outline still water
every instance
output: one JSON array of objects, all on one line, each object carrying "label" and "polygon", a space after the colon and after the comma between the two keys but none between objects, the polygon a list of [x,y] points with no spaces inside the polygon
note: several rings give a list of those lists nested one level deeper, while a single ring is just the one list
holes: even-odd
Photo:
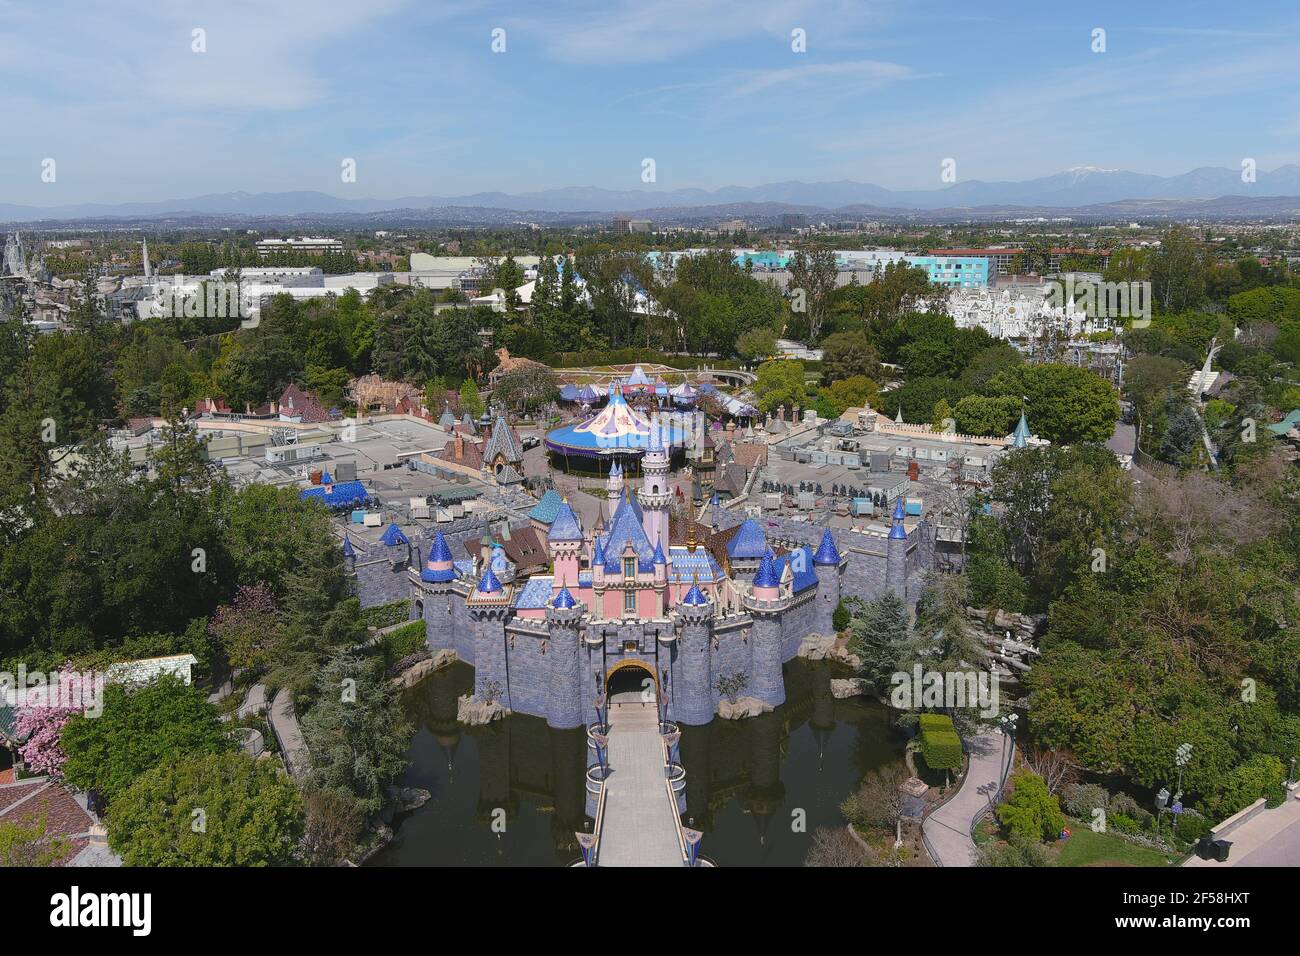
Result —
[{"label": "still water", "polygon": [[[408,866],[565,865],[579,858],[573,832],[591,827],[584,813],[585,732],[550,729],[543,719],[519,715],[478,728],[456,723],[457,697],[472,691],[473,670],[458,664],[435,673],[404,695],[410,716],[418,728],[408,755],[409,768],[401,784],[427,789],[433,795],[428,804],[394,821],[395,839],[369,865]],[[680,750],[688,787],[685,821],[706,834],[700,850],[721,866],[801,866],[813,829],[844,824],[838,806],[867,771],[900,759],[905,739],[890,727],[885,707],[863,697],[837,701],[830,693],[830,678],[848,676],[837,664],[796,659],[786,666],[787,702],[771,714],[739,721],[716,720],[704,727],[683,727]],[[796,818],[807,820],[803,832],[796,832]]]}]

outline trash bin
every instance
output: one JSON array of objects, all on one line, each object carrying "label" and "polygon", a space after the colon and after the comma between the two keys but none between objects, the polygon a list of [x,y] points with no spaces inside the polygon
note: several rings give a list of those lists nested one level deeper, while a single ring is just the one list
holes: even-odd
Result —
[{"label": "trash bin", "polygon": [[1213,844],[1215,843],[1213,836],[1205,835],[1198,840],[1195,847],[1195,854],[1199,859],[1208,860],[1212,859],[1214,854]]},{"label": "trash bin", "polygon": [[1226,862],[1229,857],[1230,848],[1233,842],[1223,839],[1218,839],[1213,842],[1213,859],[1219,862]]}]

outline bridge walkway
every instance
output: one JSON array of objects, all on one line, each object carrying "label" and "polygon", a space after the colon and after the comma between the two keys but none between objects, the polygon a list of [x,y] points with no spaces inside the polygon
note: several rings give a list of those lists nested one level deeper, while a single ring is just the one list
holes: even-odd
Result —
[{"label": "bridge walkway", "polygon": [[642,704],[638,695],[618,695],[610,704],[608,757],[609,775],[605,783],[605,806],[600,838],[599,865],[603,867],[680,867],[684,865],[679,821],[675,803],[666,784],[664,743],[659,731],[657,710],[654,700]]}]

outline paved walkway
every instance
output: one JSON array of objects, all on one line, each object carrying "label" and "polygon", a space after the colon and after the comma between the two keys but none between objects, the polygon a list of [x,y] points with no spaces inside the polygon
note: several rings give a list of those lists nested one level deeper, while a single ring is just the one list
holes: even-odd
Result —
[{"label": "paved walkway", "polygon": [[990,732],[968,741],[970,757],[967,775],[957,794],[924,821],[923,832],[937,864],[947,867],[972,867],[976,847],[970,835],[973,819],[995,803],[1004,755],[1002,733]]},{"label": "paved walkway", "polygon": [[610,704],[608,759],[610,775],[605,784],[606,796],[598,862],[601,867],[680,867],[684,865],[678,837],[676,810],[666,790],[662,739],[658,731],[657,709],[652,701],[647,707],[639,703],[617,702]]},{"label": "paved walkway", "polygon": [[280,744],[286,768],[295,779],[302,780],[310,770],[310,755],[297,720],[291,694],[287,689],[280,689],[273,699],[269,716],[269,723]]},{"label": "paved walkway", "polygon": [[1300,867],[1300,791],[1289,793],[1287,798],[1279,807],[1264,810],[1228,833],[1224,838],[1232,842],[1228,861],[1222,863],[1193,856],[1182,865],[1189,867]]}]

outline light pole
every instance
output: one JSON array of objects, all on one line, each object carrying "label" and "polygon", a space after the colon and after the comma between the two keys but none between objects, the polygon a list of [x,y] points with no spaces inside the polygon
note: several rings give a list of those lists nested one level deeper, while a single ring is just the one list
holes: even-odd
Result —
[{"label": "light pole", "polygon": [[[1018,719],[1018,714],[1012,713],[999,718],[1003,736],[1002,747],[1002,756],[1000,762],[1000,777],[998,785],[998,803],[1002,798],[1009,769],[1007,763],[1007,746],[1008,738],[1014,740],[1014,736]],[[1014,757],[1014,750],[1012,750],[1012,760]]]},{"label": "light pole", "polygon": [[1189,743],[1183,743],[1177,749],[1175,755],[1175,763],[1178,769],[1178,780],[1175,793],[1172,799],[1176,802],[1180,800],[1182,795],[1181,783],[1183,776],[1184,767],[1190,762],[1193,746]]},{"label": "light pole", "polygon": [[1163,813],[1167,807],[1170,799],[1170,794],[1167,788],[1162,788],[1155,796],[1155,804],[1157,811],[1156,837],[1158,841],[1160,832],[1160,823]]}]

